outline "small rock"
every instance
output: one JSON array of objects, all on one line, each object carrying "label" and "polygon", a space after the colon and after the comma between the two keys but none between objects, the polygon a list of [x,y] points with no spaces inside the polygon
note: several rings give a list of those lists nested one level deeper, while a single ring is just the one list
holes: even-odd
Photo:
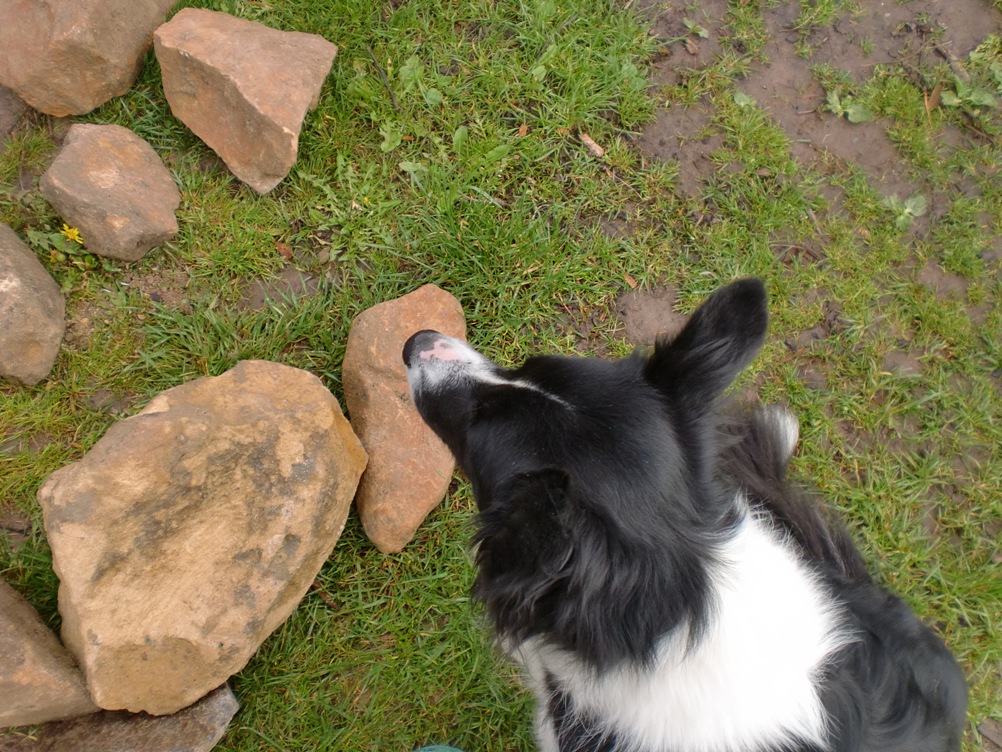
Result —
[{"label": "small rock", "polygon": [[95,712],[99,709],[88,694],[83,677],[70,654],[48,628],[31,605],[5,582],[0,579],[0,728],[66,719]]},{"label": "small rock", "polygon": [[47,0],[39,1],[4,2],[0,8],[0,83],[10,88],[35,109],[59,117],[87,113],[112,98],[127,92],[137,77],[154,30],[177,0]]},{"label": "small rock", "polygon": [[12,90],[0,85],[0,153],[3,149],[3,142],[6,136],[11,133],[23,114],[28,110],[27,105]]},{"label": "small rock", "polygon": [[245,360],[218,377],[206,377],[159,394],[138,414],[115,424],[82,459],[51,474],[37,493],[58,577],[63,641],[80,662],[93,700],[104,709],[167,714],[187,706],[240,670],[265,638],[289,616],[308,589],[341,533],[366,457],[333,396],[312,373],[274,363]]},{"label": "small rock", "polygon": [[40,180],[40,189],[65,222],[78,228],[89,251],[102,256],[128,261],[139,260],[152,248],[174,236],[179,231],[175,213],[180,203],[180,193],[169,171],[149,144],[126,128],[115,125],[74,124],[70,129],[62,149]]},{"label": "small rock", "polygon": [[355,502],[366,534],[382,553],[398,553],[412,538],[425,517],[444,498],[456,465],[451,453],[422,420],[412,403],[401,355],[404,343],[411,334],[422,329],[433,329],[456,338],[465,338],[465,320],[460,304],[452,295],[433,285],[426,285],[406,296],[374,306],[358,316],[351,326],[343,364],[342,375],[346,404],[353,425],[369,455],[369,464],[360,484]]},{"label": "small rock", "polygon": [[162,70],[164,91],[173,114],[219,155],[235,175],[261,195],[268,192],[286,176],[296,160],[299,134],[305,114],[317,106],[320,91],[338,48],[318,35],[282,31],[215,11],[185,8],[154,33],[154,48]]},{"label": "small rock", "polygon": [[169,716],[156,717],[145,714],[131,714],[126,712],[106,711],[69,721],[47,725],[30,737],[23,737],[19,740],[10,739],[10,748],[3,746],[9,739],[3,739],[0,746],[7,752],[208,752],[218,743],[239,707],[239,703],[231,690],[224,685],[189,707]]},{"label": "small rock", "polygon": [[0,223],[0,377],[21,385],[34,385],[46,377],[52,369],[65,331],[65,302],[59,287],[32,252],[9,227]]}]

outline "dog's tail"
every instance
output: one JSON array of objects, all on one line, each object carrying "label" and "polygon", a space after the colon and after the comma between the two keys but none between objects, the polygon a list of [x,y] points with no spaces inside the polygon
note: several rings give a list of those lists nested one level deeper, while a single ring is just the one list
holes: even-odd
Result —
[{"label": "dog's tail", "polygon": [[799,544],[806,558],[850,582],[861,583],[870,582],[871,578],[860,554],[843,523],[807,492],[790,484],[787,478],[787,466],[796,446],[800,428],[794,415],[782,407],[765,407],[740,415],[727,415],[722,422],[723,441],[718,456],[720,470],[745,493],[752,510],[766,512],[779,528]]}]

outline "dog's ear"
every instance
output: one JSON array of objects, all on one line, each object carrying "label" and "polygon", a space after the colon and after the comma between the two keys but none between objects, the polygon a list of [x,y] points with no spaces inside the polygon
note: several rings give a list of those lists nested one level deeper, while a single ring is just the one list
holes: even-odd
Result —
[{"label": "dog's ear", "polygon": [[768,320],[766,291],[761,281],[749,278],[736,281],[713,293],[694,313],[685,327],[674,339],[658,342],[647,366],[647,378],[684,409],[690,412],[703,412],[724,392],[740,371],[750,363],[764,342]]},{"label": "dog's ear", "polygon": [[519,641],[541,630],[548,631],[554,629],[552,605],[555,590],[561,589],[567,576],[566,567],[574,552],[562,519],[567,502],[569,479],[563,470],[546,468],[522,475],[506,488],[503,496],[482,508],[477,532],[474,537],[478,571],[473,590],[475,597],[484,603],[490,617],[499,633]]},{"label": "dog's ear", "polygon": [[564,471],[554,468],[546,468],[519,476],[506,486],[503,495],[484,506],[481,511],[479,529],[476,537],[480,543],[478,564],[494,576],[504,573],[524,577],[538,576],[540,569],[549,570],[562,564],[562,551],[566,544],[566,532],[561,519],[565,510],[569,479]]}]

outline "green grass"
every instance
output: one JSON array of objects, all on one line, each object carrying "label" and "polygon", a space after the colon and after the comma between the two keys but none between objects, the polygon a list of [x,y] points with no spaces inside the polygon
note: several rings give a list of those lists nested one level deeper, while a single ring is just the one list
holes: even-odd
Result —
[{"label": "green grass", "polygon": [[[59,259],[37,246],[38,256],[66,292],[71,329],[49,380],[33,388],[0,387],[0,509],[26,515],[36,526],[22,545],[0,534],[0,572],[57,628],[56,586],[34,492],[49,473],[84,454],[122,413],[135,412],[159,391],[254,357],[274,360],[316,372],[340,399],[340,365],[352,318],[369,307],[433,281],[459,297],[473,344],[501,363],[515,363],[534,351],[627,353],[613,301],[632,286],[673,285],[684,310],[736,275],[760,275],[769,284],[773,321],[769,343],[736,388],[757,390],[764,401],[789,403],[801,420],[802,440],[793,468],[844,513],[878,574],[941,632],[963,663],[971,682],[971,725],[999,714],[1002,606],[999,554],[1002,529],[1002,364],[999,253],[1002,230],[1002,123],[998,108],[980,107],[940,57],[875,67],[866,82],[809,59],[826,26],[859,12],[857,2],[803,2],[793,30],[819,84],[851,96],[877,116],[898,152],[902,175],[931,201],[927,214],[903,219],[863,168],[830,155],[811,167],[795,162],[787,136],[762,108],[735,95],[735,80],[762,61],[769,4],[732,3],[722,22],[688,8],[688,16],[721,36],[721,53],[668,87],[649,89],[646,71],[660,44],[628,10],[613,2],[329,2],[221,2],[201,4],[282,28],[324,34],[341,48],[315,111],[304,122],[298,163],[278,188],[262,198],[234,180],[216,157],[169,113],[152,54],[133,90],[78,121],[125,124],[155,146],[181,187],[180,235],[133,265],[102,263],[86,254]],[[243,705],[220,750],[407,750],[438,740],[473,751],[531,749],[531,705],[514,670],[496,656],[468,593],[473,572],[466,546],[474,513],[469,487],[460,479],[403,554],[382,556],[366,541],[355,516],[302,605],[231,682]],[[0,219],[20,233],[58,231],[62,222],[34,187],[66,125],[38,117],[7,141],[0,155]],[[660,105],[698,103],[713,113],[706,128],[722,136],[699,196],[680,193],[679,165],[642,156],[630,140]],[[288,262],[320,278],[319,292],[247,310],[237,304],[251,280],[274,276]],[[1001,98],[1002,43],[988,36],[977,54],[962,62],[973,86]],[[158,303],[120,282],[126,273],[154,279],[183,279],[185,304]],[[924,97],[938,85],[968,98],[927,112]],[[635,232],[613,239],[600,229],[608,218],[628,218]],[[809,346],[790,346],[804,330],[824,324],[829,334]],[[915,358],[916,372],[896,372],[893,358],[903,350]],[[607,149],[597,160],[578,139],[584,131]],[[956,293],[935,293],[946,272]]]}]

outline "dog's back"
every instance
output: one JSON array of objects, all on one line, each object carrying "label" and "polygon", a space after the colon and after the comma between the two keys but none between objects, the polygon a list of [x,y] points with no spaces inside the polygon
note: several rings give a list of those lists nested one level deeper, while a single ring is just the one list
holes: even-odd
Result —
[{"label": "dog's back", "polygon": [[793,417],[779,409],[761,409],[723,419],[720,467],[747,496],[750,507],[768,516],[798,547],[803,557],[817,567],[837,598],[846,605],[857,640],[843,649],[827,670],[822,696],[831,721],[833,750],[880,750],[884,752],[938,752],[959,748],[966,708],[966,685],[960,667],[942,642],[903,601],[875,583],[843,523],[808,493],[788,483],[787,466],[797,434]]}]

